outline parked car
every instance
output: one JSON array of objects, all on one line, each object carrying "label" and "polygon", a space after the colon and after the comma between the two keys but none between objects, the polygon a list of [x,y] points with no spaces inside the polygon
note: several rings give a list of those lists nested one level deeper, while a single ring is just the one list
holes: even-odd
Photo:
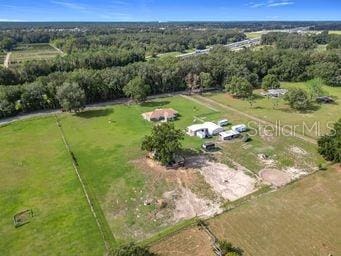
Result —
[{"label": "parked car", "polygon": [[215,148],[215,143],[211,142],[207,142],[203,144],[202,143],[202,148],[207,151],[214,150]]},{"label": "parked car", "polygon": [[229,123],[230,122],[226,119],[221,119],[223,120],[220,120],[216,123],[220,126],[227,126]]}]

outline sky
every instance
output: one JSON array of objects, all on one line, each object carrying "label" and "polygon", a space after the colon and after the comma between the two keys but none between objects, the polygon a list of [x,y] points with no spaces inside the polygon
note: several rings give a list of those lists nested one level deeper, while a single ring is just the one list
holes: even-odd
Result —
[{"label": "sky", "polygon": [[281,20],[341,20],[341,0],[94,0],[4,0],[0,0],[0,21],[232,21]]}]

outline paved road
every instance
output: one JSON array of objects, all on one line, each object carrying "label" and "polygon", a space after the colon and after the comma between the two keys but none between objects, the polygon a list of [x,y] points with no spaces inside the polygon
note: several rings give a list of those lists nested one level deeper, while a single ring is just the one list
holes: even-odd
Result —
[{"label": "paved road", "polygon": [[4,62],[4,67],[7,68],[9,67],[10,55],[11,57],[12,52],[8,52],[6,55]]}]

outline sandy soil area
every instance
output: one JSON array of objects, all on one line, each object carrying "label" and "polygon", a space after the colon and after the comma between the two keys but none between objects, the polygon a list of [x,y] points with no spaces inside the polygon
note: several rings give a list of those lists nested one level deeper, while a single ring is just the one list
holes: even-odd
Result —
[{"label": "sandy soil area", "polygon": [[260,171],[259,175],[263,180],[265,182],[274,185],[272,186],[280,187],[285,185],[291,181],[292,180],[292,176],[290,174],[283,171],[281,171],[277,169],[265,169],[261,171]]}]

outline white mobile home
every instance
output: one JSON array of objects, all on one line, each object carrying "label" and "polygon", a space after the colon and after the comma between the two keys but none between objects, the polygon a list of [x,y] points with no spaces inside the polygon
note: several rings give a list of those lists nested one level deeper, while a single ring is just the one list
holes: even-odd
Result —
[{"label": "white mobile home", "polygon": [[195,124],[188,127],[187,128],[187,134],[191,136],[197,136],[202,138],[204,133],[205,137],[210,136],[217,135],[221,132],[225,130],[224,129],[218,125],[211,122],[206,122],[202,124]]},{"label": "white mobile home", "polygon": [[247,126],[244,124],[240,124],[238,125],[233,126],[230,128],[234,131],[236,131],[240,133],[241,132],[246,132],[247,130]]},{"label": "white mobile home", "polygon": [[221,132],[219,135],[220,139],[223,140],[231,140],[236,138],[239,137],[240,133],[236,131],[232,130],[227,130],[229,131]]}]

